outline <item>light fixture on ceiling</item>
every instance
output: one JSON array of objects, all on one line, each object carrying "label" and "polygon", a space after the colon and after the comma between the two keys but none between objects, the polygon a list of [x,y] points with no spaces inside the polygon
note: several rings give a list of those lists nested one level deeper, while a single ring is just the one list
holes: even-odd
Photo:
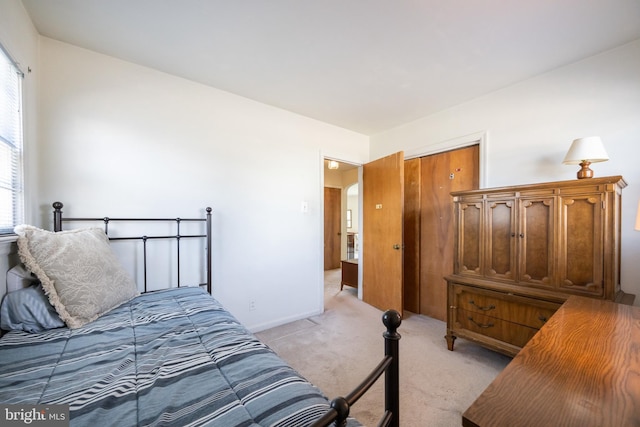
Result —
[{"label": "light fixture on ceiling", "polygon": [[333,160],[329,160],[328,163],[328,169],[330,169],[334,170],[339,168],[339,164],[337,161]]},{"label": "light fixture on ceiling", "polygon": [[607,161],[609,158],[604,148],[600,137],[595,136],[589,137],[575,139],[572,144],[564,159],[563,164],[578,164],[582,167],[577,173],[577,179],[592,178],[593,176],[593,171],[588,167],[591,163]]}]

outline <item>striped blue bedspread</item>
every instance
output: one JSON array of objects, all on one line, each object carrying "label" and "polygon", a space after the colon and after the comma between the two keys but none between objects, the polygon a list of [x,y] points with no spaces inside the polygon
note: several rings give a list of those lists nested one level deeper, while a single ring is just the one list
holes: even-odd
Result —
[{"label": "striped blue bedspread", "polygon": [[[72,426],[234,426],[303,426],[320,417],[329,407],[327,400],[317,388],[310,384],[247,330],[213,298],[199,288],[178,288],[141,295],[82,328],[73,330],[62,328],[35,334],[13,331],[0,339],[0,404],[69,404]],[[352,419],[349,425],[358,425]]]}]

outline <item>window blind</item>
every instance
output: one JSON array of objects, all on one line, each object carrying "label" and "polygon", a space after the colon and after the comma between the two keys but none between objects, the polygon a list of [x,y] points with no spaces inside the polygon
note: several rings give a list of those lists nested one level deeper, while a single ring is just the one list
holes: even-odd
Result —
[{"label": "window blind", "polygon": [[22,162],[23,158],[22,143],[22,86],[23,74],[0,45],[0,234],[12,234],[14,226],[23,222],[23,185]]}]

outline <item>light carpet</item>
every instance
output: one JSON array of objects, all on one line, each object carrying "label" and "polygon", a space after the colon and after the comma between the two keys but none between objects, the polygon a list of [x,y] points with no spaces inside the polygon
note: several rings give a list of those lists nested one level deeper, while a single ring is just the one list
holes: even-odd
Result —
[{"label": "light carpet", "polygon": [[[356,289],[346,286],[340,291],[340,269],[325,272],[325,313],[260,332],[255,334],[302,375],[316,385],[330,398],[344,396],[361,382],[383,357],[384,352],[382,312],[358,299]],[[428,317],[405,312],[399,331],[402,337],[400,343],[400,425],[446,427],[461,426],[462,414],[512,359],[462,339],[456,340],[454,352],[448,351],[444,337],[447,323]],[[351,414],[366,426],[376,426],[384,408],[383,376],[352,409]]]}]

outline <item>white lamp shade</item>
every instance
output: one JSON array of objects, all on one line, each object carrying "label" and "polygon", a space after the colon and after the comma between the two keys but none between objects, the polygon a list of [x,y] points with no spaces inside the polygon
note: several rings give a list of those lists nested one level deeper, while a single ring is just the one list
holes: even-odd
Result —
[{"label": "white lamp shade", "polygon": [[594,136],[592,137],[588,137],[576,139],[573,142],[563,161],[564,164],[579,164],[585,161],[593,163],[606,161],[610,159],[604,148],[600,137]]},{"label": "white lamp shade", "polygon": [[635,230],[640,231],[640,200],[638,204],[638,208],[635,225]]}]

